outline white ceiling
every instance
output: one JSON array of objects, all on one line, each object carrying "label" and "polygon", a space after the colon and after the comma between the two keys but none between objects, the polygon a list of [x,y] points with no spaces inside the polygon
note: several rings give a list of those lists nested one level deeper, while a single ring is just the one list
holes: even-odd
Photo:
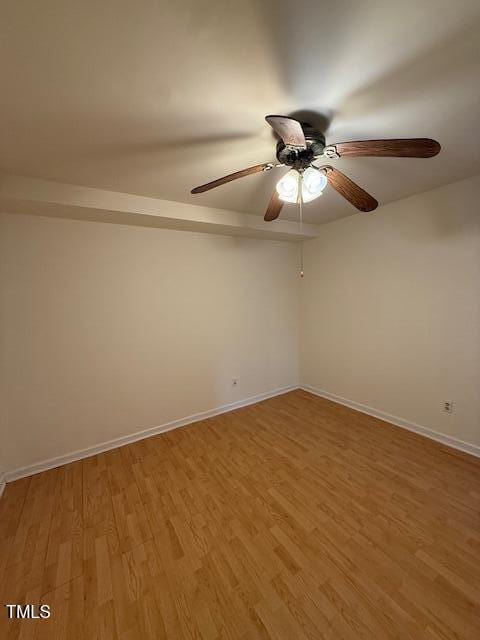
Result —
[{"label": "white ceiling", "polygon": [[[434,137],[443,145],[441,156],[428,160],[362,158],[336,161],[339,168],[385,203],[480,172],[480,3],[476,0],[405,0],[398,2],[379,0],[245,0],[241,3],[229,0],[76,0],[16,1],[3,2],[0,30],[0,72],[2,77],[0,171],[254,214],[262,215],[281,169],[251,176],[201,195],[190,196],[191,187],[259,162],[274,160],[274,138],[263,117],[270,113],[289,113],[301,109],[313,110],[331,120],[326,141],[397,137]],[[305,207],[306,222],[320,223],[355,212],[337,193],[328,191],[321,199]],[[281,217],[295,216],[295,206],[285,206]]]}]

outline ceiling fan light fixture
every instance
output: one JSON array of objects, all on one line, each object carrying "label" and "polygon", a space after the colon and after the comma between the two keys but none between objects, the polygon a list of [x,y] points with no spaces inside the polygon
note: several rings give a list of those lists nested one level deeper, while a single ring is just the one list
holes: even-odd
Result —
[{"label": "ceiling fan light fixture", "polygon": [[277,184],[264,215],[264,220],[270,222],[278,218],[284,202],[300,205],[300,220],[302,204],[310,202],[320,196],[327,184],[336,191],[359,211],[368,212],[375,210],[378,205],[377,200],[339,170],[331,166],[318,167],[310,163],[322,156],[326,158],[363,157],[429,158],[438,154],[442,148],[437,141],[427,138],[368,140],[353,141],[336,143],[325,146],[325,137],[320,131],[316,131],[309,123],[303,123],[290,116],[268,115],[266,120],[277,136],[276,155],[278,163],[268,162],[252,166],[235,172],[196,187],[191,190],[192,194],[202,193],[252,174],[269,171],[275,167],[289,167],[290,169]]},{"label": "ceiling fan light fixture", "polygon": [[280,199],[286,202],[296,203],[298,199],[299,187],[299,175],[298,170],[292,169],[280,179],[276,186],[276,190]]},{"label": "ceiling fan light fixture", "polygon": [[306,203],[311,201],[322,195],[322,193],[327,184],[327,179],[324,173],[318,169],[311,166],[304,170],[302,177],[302,200]]}]

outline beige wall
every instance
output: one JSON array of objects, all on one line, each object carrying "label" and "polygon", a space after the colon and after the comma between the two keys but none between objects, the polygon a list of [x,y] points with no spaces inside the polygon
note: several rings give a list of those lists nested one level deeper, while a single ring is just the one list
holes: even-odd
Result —
[{"label": "beige wall", "polygon": [[[322,226],[319,238],[305,243],[305,279],[297,278],[298,248],[296,244],[19,215],[0,214],[0,425],[0,466],[9,471],[298,382],[298,335],[300,339],[301,382],[470,443],[480,445],[480,176],[385,206],[370,215],[357,215]],[[441,412],[443,400],[455,402],[452,416]],[[232,387],[232,377],[239,377],[238,388]]]},{"label": "beige wall", "polygon": [[[0,218],[0,265],[1,387],[3,396],[4,428],[2,454],[7,471],[80,449],[297,382],[298,305],[297,244],[47,218],[4,214]],[[232,388],[232,377],[239,377],[238,388]]]},{"label": "beige wall", "polygon": [[[305,277],[301,284],[301,382],[470,443],[480,445],[480,175],[382,207],[371,215],[356,215],[322,226],[319,237],[305,243]],[[454,401],[453,415],[442,413],[443,400]]]}]

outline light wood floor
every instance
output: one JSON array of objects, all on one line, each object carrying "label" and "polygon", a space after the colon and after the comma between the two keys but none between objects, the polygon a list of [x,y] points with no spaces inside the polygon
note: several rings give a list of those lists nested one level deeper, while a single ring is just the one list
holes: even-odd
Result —
[{"label": "light wood floor", "polygon": [[0,503],[2,602],[51,604],[51,620],[7,621],[5,608],[0,615],[0,638],[137,639],[324,639],[479,640],[480,634],[480,461],[300,390],[267,401],[9,484]]}]

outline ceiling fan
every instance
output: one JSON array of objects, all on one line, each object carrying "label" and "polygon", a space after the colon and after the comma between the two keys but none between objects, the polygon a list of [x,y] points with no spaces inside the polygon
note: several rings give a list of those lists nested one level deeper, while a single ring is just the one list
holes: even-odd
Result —
[{"label": "ceiling fan", "polygon": [[372,212],[378,205],[377,200],[339,170],[329,165],[318,166],[313,163],[321,158],[332,159],[361,156],[426,158],[437,155],[441,148],[437,141],[425,138],[372,140],[347,142],[326,145],[324,135],[310,125],[287,116],[268,115],[265,119],[279,137],[276,150],[277,163],[270,162],[256,165],[233,173],[194,188],[190,193],[195,194],[204,192],[242,177],[260,172],[266,172],[278,167],[286,166],[291,168],[279,181],[269,203],[264,218],[267,222],[278,218],[284,202],[310,202],[322,194],[327,183],[361,212]]}]

